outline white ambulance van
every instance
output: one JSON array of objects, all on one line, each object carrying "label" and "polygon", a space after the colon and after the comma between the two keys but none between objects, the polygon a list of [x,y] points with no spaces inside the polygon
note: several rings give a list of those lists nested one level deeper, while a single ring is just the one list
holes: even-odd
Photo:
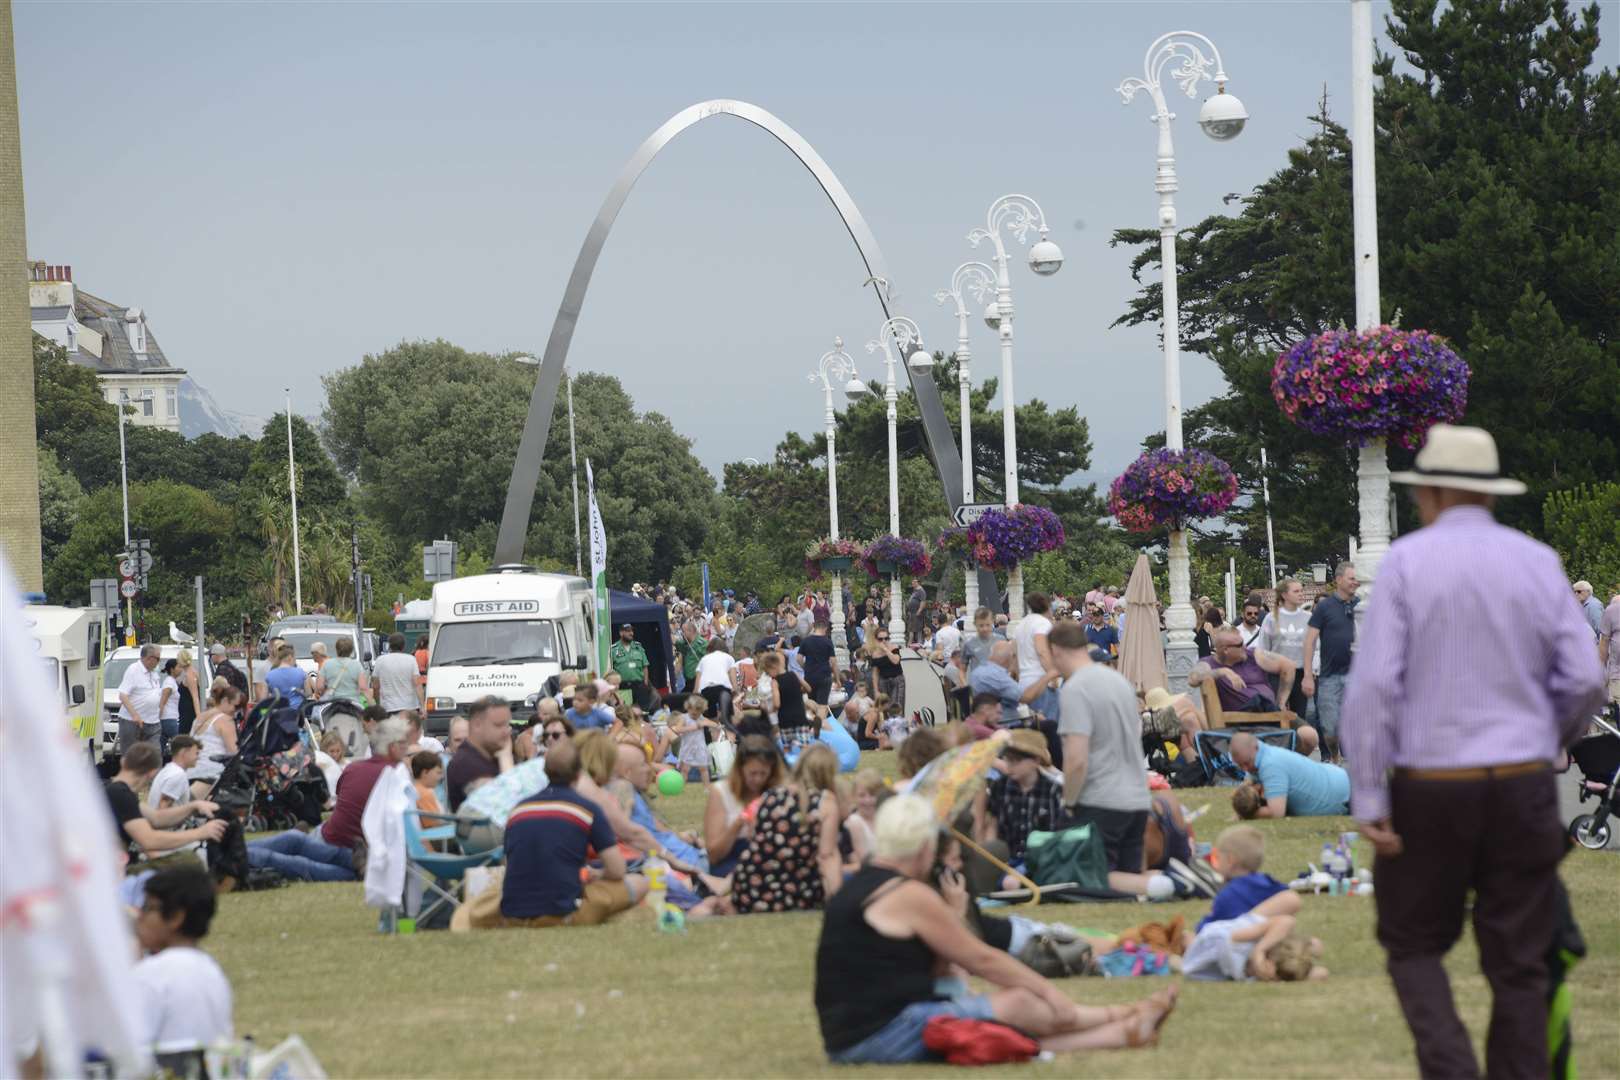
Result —
[{"label": "white ambulance van", "polygon": [[97,757],[97,750],[106,613],[98,609],[66,607],[31,603],[23,608],[24,621],[28,624],[48,679],[56,689],[66,721],[94,761]]},{"label": "white ambulance van", "polygon": [[596,647],[594,597],[588,581],[577,576],[539,572],[528,566],[499,566],[490,573],[437,583],[433,588],[426,695],[427,705],[426,731],[436,735],[445,733],[455,715],[465,715],[467,704],[486,696],[496,696],[509,703],[517,720],[533,713],[526,699],[543,690],[548,679],[567,669],[588,669]]}]

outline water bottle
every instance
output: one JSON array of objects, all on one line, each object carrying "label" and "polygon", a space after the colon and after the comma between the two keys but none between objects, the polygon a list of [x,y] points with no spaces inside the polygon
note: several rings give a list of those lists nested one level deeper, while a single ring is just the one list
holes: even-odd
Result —
[{"label": "water bottle", "polygon": [[649,887],[647,901],[654,915],[654,925],[656,930],[663,933],[682,932],[686,929],[684,913],[668,901],[667,884],[668,864],[661,858],[654,856],[647,859],[643,865],[643,872],[647,879]]}]

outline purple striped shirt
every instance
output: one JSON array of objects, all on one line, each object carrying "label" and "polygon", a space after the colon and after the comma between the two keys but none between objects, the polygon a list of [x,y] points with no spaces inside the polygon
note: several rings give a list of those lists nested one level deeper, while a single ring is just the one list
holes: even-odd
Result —
[{"label": "purple striped shirt", "polygon": [[1352,783],[1352,811],[1357,820],[1372,821],[1389,816],[1387,773],[1393,767],[1452,769],[1552,759],[1586,730],[1588,719],[1603,703],[1601,673],[1590,631],[1578,607],[1567,602],[1571,589],[1555,551],[1517,531],[1497,523],[1485,507],[1461,506],[1447,510],[1432,524],[1395,542],[1382,562],[1343,704],[1341,735]]}]

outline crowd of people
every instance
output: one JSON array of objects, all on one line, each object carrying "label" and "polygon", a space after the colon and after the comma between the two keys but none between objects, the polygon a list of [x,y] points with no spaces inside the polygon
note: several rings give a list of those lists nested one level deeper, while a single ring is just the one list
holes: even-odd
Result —
[{"label": "crowd of people", "polygon": [[[691,919],[821,910],[813,999],[826,1052],[834,1063],[897,1063],[925,1058],[932,1021],[1000,1023],[1051,1051],[1151,1046],[1178,1003],[1174,986],[1115,1009],[1080,1005],[1048,979],[1082,970],[1095,943],[1026,918],[985,919],[976,900],[1025,880],[1035,839],[1085,826],[1107,869],[1097,888],[1114,897],[1208,899],[1208,916],[1165,942],[1188,979],[1323,979],[1322,943],[1299,932],[1300,896],[1263,872],[1265,833],[1246,823],[1222,830],[1205,858],[1192,845],[1188,816],[1153,763],[1201,755],[1207,688],[1224,713],[1289,718],[1281,732],[1228,730],[1224,745],[1237,819],[1352,815],[1379,856],[1379,935],[1426,1074],[1469,1075],[1472,1056],[1439,968],[1470,888],[1492,991],[1525,1015],[1493,1018],[1492,1060],[1531,1062],[1530,1019],[1545,1028],[1544,979],[1533,973],[1524,913],[1551,902],[1557,821],[1513,809],[1547,805],[1551,762],[1602,703],[1595,650],[1611,702],[1620,702],[1620,589],[1605,606],[1583,580],[1571,589],[1551,553],[1490,519],[1495,488],[1456,486],[1469,470],[1420,471],[1412,482],[1426,527],[1393,547],[1358,650],[1355,566],[1338,566],[1330,590],[1308,606],[1297,580],[1245,600],[1236,625],[1205,601],[1188,694],[1134,685],[1117,669],[1127,616],[1118,588],[1099,583],[1075,600],[1030,592],[1022,619],[930,601],[921,581],[905,596],[905,642],[894,640],[882,587],[847,605],[844,642],[833,642],[826,595],[810,589],[766,612],[755,597],[721,593],[705,608],[663,587],[637,590],[667,606],[676,646],[675,685],[658,695],[632,627],[622,627],[606,673],[568,672],[532,696],[533,714],[515,722],[510,702],[493,696],[472,703],[440,742],[421,731],[421,664],[399,638],[368,676],[343,647],[307,674],[273,641],[273,665],[251,680],[224,661],[205,697],[182,669],[152,682],[158,654],[145,651],[121,690],[121,761],[106,794],[131,864],[150,875],[139,915],[150,978],[203,1023],[229,1026],[230,987],[193,956],[213,911],[190,857],[223,839],[229,826],[208,794],[220,760],[236,750],[238,715],[255,697],[367,699],[356,740],[328,731],[315,758],[331,787],[324,821],[247,843],[248,866],[289,880],[352,881],[367,876],[366,810],[385,778],[405,774],[417,812],[454,814],[459,850],[505,856],[449,923],[465,931],[596,926],[656,895]],[[995,764],[954,820],[940,821],[919,780],[944,753],[991,738]],[[1575,603],[1493,673],[1476,670],[1488,642],[1509,640],[1511,625],[1489,609],[1495,595],[1541,595],[1569,590]],[[683,832],[659,814],[658,797],[689,783],[705,787],[701,827]],[[916,661],[950,690],[951,714],[931,720],[906,704]],[[1447,562],[1462,548],[1490,553],[1490,590],[1458,580]],[[894,752],[895,783],[841,755],[841,747]],[[187,731],[162,727],[174,694],[193,702]],[[1498,842],[1442,851],[1457,828]],[[749,649],[737,641],[744,619],[762,615]],[[1479,704],[1482,678],[1501,707]],[[968,975],[995,988],[974,994]]]}]

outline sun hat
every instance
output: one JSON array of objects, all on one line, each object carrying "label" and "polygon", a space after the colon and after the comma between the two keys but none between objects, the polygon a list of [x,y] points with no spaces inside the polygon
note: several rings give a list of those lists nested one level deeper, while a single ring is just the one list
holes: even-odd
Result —
[{"label": "sun hat", "polygon": [[1032,729],[1023,728],[1012,730],[1006,749],[1039,760],[1043,766],[1051,766],[1051,758],[1044,736]]},{"label": "sun hat", "polygon": [[1155,711],[1172,706],[1174,698],[1164,687],[1153,687],[1146,692],[1144,701],[1148,708]]},{"label": "sun hat", "polygon": [[1490,433],[1481,428],[1439,423],[1430,428],[1423,448],[1416,457],[1414,470],[1394,472],[1390,478],[1392,482],[1415,486],[1447,488],[1494,495],[1522,495],[1528,490],[1521,481],[1501,476],[1497,446]]}]

